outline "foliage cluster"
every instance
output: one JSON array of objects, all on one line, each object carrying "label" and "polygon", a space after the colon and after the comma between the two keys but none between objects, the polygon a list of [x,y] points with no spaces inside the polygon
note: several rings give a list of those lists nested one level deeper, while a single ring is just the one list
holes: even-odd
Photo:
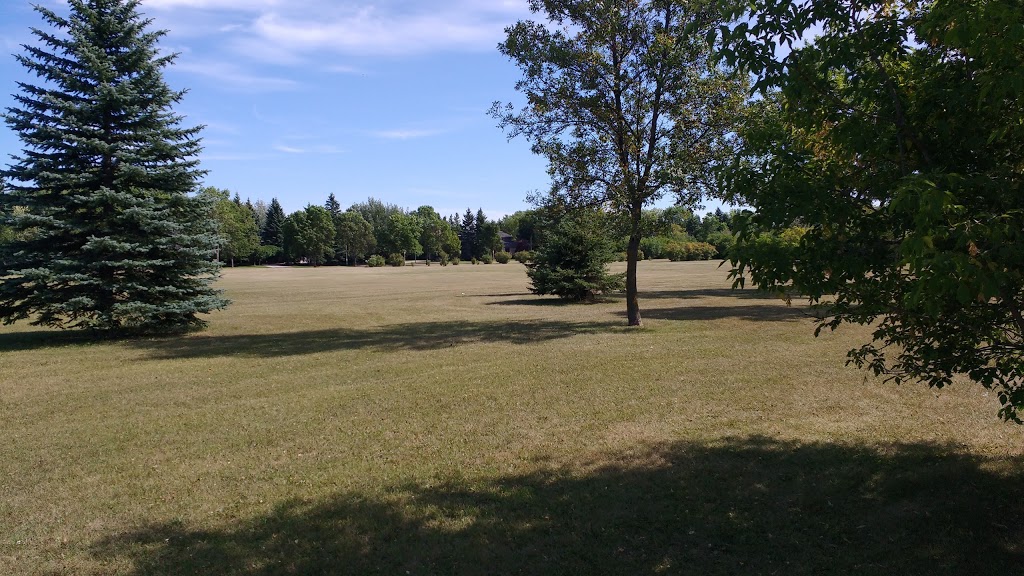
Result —
[{"label": "foliage cluster", "polygon": [[[873,342],[850,352],[850,361],[899,382],[913,378],[943,388],[960,373],[995,391],[1003,403],[1002,417],[1019,421],[1024,401],[1024,31],[1024,6],[1017,0],[922,2],[910,0],[816,0],[812,2],[755,0],[737,7],[738,26],[721,28],[725,41],[724,58],[756,75],[763,97],[741,132],[745,146],[722,177],[730,199],[754,208],[737,226],[741,247],[734,256],[734,274],[770,291],[791,286],[814,301],[828,302],[831,314],[822,320],[818,331],[848,323],[873,326]],[[799,244],[784,257],[763,249],[764,234],[793,226],[805,228]],[[780,57],[774,51],[780,43],[792,45],[811,29],[822,31],[819,38]]]}]

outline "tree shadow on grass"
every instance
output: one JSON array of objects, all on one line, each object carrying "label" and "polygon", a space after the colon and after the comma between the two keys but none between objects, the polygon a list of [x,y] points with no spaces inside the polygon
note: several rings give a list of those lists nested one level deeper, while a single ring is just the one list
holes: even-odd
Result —
[{"label": "tree shadow on grass", "polygon": [[615,322],[575,322],[528,320],[512,322],[504,321],[482,322],[456,321],[397,324],[363,330],[344,328],[265,334],[250,334],[223,336],[199,335],[181,338],[163,338],[133,341],[129,344],[149,351],[154,358],[194,358],[227,356],[268,357],[291,356],[335,351],[364,349],[425,351],[483,342],[498,342],[515,345],[522,345],[565,338],[580,334],[620,328]]},{"label": "tree shadow on grass", "polygon": [[646,299],[680,299],[721,298],[732,298],[748,300],[758,300],[781,301],[780,295],[754,289],[706,288],[704,289],[670,290],[658,290],[641,292],[639,296],[642,301]]},{"label": "tree shadow on grass", "polygon": [[96,541],[91,551],[100,561],[131,561],[135,575],[221,574],[264,576],[279,574],[683,574],[706,575],[731,574],[857,574],[1000,575],[1018,573],[1024,561],[1024,458],[992,462],[945,445],[908,444],[874,447],[803,444],[761,437],[727,439],[710,445],[686,442],[650,447],[611,456],[584,473],[555,469],[476,482],[453,480],[434,485],[394,486],[382,498],[347,492],[321,500],[284,502],[268,514],[222,528],[194,528],[178,522],[158,523]]},{"label": "tree shadow on grass", "polygon": [[[792,307],[778,304],[764,305],[712,306],[685,306],[666,308],[644,308],[641,301],[641,318],[646,319],[671,320],[678,321],[699,321],[727,319],[731,318],[755,322],[775,322],[814,321],[816,317],[803,307]],[[619,316],[626,317],[626,312],[618,312]]]}]

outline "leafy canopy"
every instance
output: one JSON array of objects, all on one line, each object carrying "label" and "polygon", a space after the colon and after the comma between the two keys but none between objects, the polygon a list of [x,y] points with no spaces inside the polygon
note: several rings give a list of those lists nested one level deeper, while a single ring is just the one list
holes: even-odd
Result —
[{"label": "leafy canopy", "polygon": [[[765,98],[743,132],[744,152],[723,174],[731,199],[755,208],[734,223],[742,244],[760,241],[764,233],[797,226],[804,232],[788,258],[778,258],[764,249],[739,249],[733,273],[769,290],[791,287],[816,302],[827,302],[829,313],[817,330],[849,322],[874,326],[873,341],[850,353],[850,361],[898,382],[912,378],[942,388],[961,373],[999,394],[1004,418],[1019,421],[1024,401],[1024,32],[1024,5],[1015,0],[978,0],[923,2],[908,0],[818,0],[802,2],[757,0],[735,13],[745,21],[719,31],[726,37],[725,59],[756,74]],[[821,35],[808,46],[794,45],[813,25],[821,25]],[[776,44],[793,44],[793,50],[780,59],[775,56]]]},{"label": "leafy canopy", "polygon": [[533,152],[547,158],[553,191],[571,206],[600,207],[627,218],[629,243],[627,249],[627,313],[629,325],[641,325],[636,283],[636,271],[643,208],[671,191],[681,203],[696,204],[707,194],[708,171],[729,149],[738,111],[746,98],[743,84],[716,64],[706,34],[722,21],[710,4],[700,0],[530,0],[531,10],[541,16],[543,21],[522,21],[507,29],[507,38],[498,48],[518,66],[524,76],[515,86],[525,96],[526,104],[518,109],[511,104],[494,103],[490,111],[510,137],[523,137],[531,143]]}]

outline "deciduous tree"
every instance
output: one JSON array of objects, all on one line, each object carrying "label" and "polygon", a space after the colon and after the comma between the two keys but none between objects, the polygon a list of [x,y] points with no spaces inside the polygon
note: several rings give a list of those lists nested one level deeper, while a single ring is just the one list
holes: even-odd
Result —
[{"label": "deciduous tree", "polygon": [[745,95],[743,83],[716,65],[706,34],[722,22],[718,12],[700,0],[530,0],[530,8],[544,19],[540,22],[522,21],[507,29],[507,38],[498,48],[522,70],[523,76],[515,87],[527,98],[523,108],[495,103],[490,112],[511,137],[524,136],[531,144],[534,152],[547,158],[554,191],[571,205],[601,207],[626,217],[629,224],[626,275],[628,324],[642,325],[637,288],[637,264],[644,208],[668,192],[676,193],[678,202],[693,206],[707,194],[705,174],[727,151]]},{"label": "deciduous tree", "polygon": [[347,263],[354,263],[361,258],[365,258],[376,249],[376,241],[372,227],[359,213],[351,210],[341,214],[336,221],[336,253],[344,257]]},{"label": "deciduous tree", "polygon": [[[818,331],[848,323],[872,325],[874,341],[850,352],[850,361],[899,382],[910,379],[942,388],[961,373],[999,394],[1002,416],[1019,422],[1024,400],[1024,25],[1024,6],[1017,0],[919,2],[908,0],[753,0],[736,12],[742,23],[722,30],[728,41],[725,56],[755,74],[765,97],[744,133],[744,152],[725,174],[732,198],[752,206],[754,211],[732,219],[740,238],[734,274],[768,290],[792,289],[828,306]],[[741,247],[797,223],[805,229],[789,258],[778,258],[771,250],[750,250]],[[778,58],[775,48],[779,43],[797,45],[813,26],[821,32],[817,39]]]}]

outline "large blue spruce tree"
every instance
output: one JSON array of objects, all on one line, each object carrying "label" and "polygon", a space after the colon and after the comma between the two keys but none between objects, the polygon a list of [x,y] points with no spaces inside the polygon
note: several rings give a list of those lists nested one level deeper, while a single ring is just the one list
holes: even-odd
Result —
[{"label": "large blue spruce tree", "polygon": [[2,174],[8,187],[2,201],[21,210],[3,210],[5,223],[15,231],[19,240],[0,246],[0,317],[7,324],[27,318],[35,325],[113,331],[163,332],[204,325],[199,315],[223,308],[228,303],[211,285],[220,270],[212,258],[218,239],[206,205],[190,196],[203,172],[198,167],[199,127],[186,128],[172,108],[185,94],[168,88],[161,71],[174,61],[174,55],[160,55],[157,45],[164,32],[147,30],[151,22],[138,13],[138,0],[69,0],[70,15],[65,18],[43,7],[36,8],[50,29],[32,29],[39,46],[25,45],[17,60],[40,79],[36,84],[20,82],[15,105],[3,114],[8,125],[20,135],[24,150]]}]

